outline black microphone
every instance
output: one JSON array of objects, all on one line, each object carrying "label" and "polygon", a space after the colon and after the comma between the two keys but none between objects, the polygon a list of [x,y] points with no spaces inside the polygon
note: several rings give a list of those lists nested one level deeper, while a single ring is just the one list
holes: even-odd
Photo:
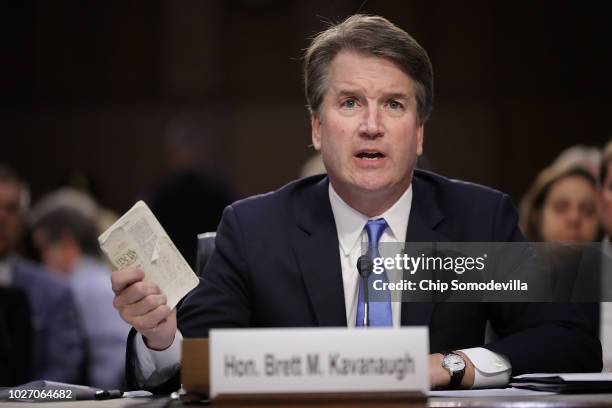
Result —
[{"label": "black microphone", "polygon": [[363,326],[369,326],[369,309],[368,286],[368,279],[373,269],[373,262],[371,258],[367,255],[363,255],[358,258],[357,264],[357,268],[362,281],[364,308]]}]

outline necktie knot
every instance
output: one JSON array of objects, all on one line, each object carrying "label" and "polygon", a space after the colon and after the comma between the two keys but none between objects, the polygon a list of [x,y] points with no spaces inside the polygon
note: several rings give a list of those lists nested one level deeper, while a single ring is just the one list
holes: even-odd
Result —
[{"label": "necktie knot", "polygon": [[388,226],[387,222],[384,218],[377,219],[368,221],[365,227],[366,232],[368,236],[369,248],[377,248],[381,237],[383,233]]}]

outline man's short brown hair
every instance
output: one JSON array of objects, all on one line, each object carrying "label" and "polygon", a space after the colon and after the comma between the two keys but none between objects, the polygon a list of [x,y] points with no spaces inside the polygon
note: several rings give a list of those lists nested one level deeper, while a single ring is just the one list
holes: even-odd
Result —
[{"label": "man's short brown hair", "polygon": [[305,91],[309,109],[311,113],[320,116],[320,110],[328,85],[327,81],[330,65],[334,57],[341,51],[345,50],[352,51],[366,55],[384,58],[393,61],[414,81],[417,103],[417,112],[419,123],[424,123],[430,115],[433,105],[433,69],[426,51],[406,32],[382,17],[356,14],[320,33],[314,38],[310,46],[306,51],[304,61],[304,73]]}]

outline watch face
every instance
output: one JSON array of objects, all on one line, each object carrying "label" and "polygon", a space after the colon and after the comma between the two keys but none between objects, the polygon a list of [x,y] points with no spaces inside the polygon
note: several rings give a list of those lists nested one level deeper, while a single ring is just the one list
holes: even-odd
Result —
[{"label": "watch face", "polygon": [[452,372],[462,371],[461,370],[465,369],[465,363],[463,359],[459,355],[455,354],[449,354],[444,357],[442,366]]}]

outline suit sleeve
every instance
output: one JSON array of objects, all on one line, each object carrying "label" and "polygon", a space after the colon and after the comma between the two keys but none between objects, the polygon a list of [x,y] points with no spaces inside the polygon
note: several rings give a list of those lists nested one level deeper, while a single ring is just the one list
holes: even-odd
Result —
[{"label": "suit sleeve", "polygon": [[[238,218],[232,206],[228,206],[224,211],[223,216],[218,228],[215,243],[215,248],[200,279],[200,283],[193,291],[189,293],[178,307],[178,327],[185,338],[190,337],[208,337],[209,328],[225,328],[248,327],[250,320],[250,306],[248,266],[243,232],[240,228]],[[140,389],[135,379],[135,370],[133,350],[135,333],[133,329],[128,338],[126,364],[127,382],[130,389]],[[148,390],[155,393],[167,393],[177,390],[180,386],[180,371],[166,382]]]},{"label": "suit sleeve", "polygon": [[[584,313],[575,303],[491,303],[489,309],[489,318],[497,334],[500,338],[484,347],[507,358],[512,366],[512,375],[534,372],[598,372],[602,369],[601,345],[596,334]],[[495,216],[493,237],[497,241],[525,241],[517,226],[517,214],[508,196],[504,195],[500,201]]]}]

